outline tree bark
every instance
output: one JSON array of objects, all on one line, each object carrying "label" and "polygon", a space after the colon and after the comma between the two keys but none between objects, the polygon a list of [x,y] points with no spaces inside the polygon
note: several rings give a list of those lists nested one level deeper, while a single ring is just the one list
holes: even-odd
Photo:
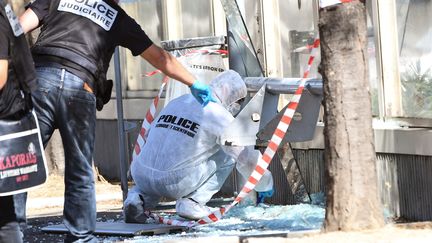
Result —
[{"label": "tree bark", "polygon": [[367,39],[366,12],[364,4],[358,1],[320,9],[319,27],[321,43],[321,62],[320,69],[324,82],[324,107],[325,167],[327,202],[326,215],[324,225],[325,231],[341,231],[370,229],[382,227],[384,224],[382,208],[378,195],[376,164],[372,126],[371,101],[368,76]]}]

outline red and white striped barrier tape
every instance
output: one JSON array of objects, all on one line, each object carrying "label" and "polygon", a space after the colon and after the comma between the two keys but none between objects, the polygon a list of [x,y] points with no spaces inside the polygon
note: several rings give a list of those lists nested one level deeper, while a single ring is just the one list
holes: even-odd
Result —
[{"label": "red and white striped barrier tape", "polygon": [[348,3],[354,1],[352,0],[320,0],[319,6],[321,7],[319,8],[324,8],[330,6],[339,4],[344,3]]},{"label": "red and white striped barrier tape", "polygon": [[228,51],[226,50],[211,50],[199,49],[197,50],[191,50],[189,51],[185,54],[182,56],[187,56],[196,54],[205,55],[203,54],[209,55],[213,54],[222,55],[227,55],[228,53]]},{"label": "red and white striped barrier tape", "polygon": [[[132,155],[132,158],[131,163],[136,159],[141,152],[141,147],[145,145],[148,130],[150,129],[151,124],[155,118],[156,110],[161,95],[169,79],[167,76],[164,76],[158,95],[154,98],[152,102],[148,111],[147,112],[142,124],[140,131],[138,135]],[[158,72],[154,71],[157,72],[150,75],[153,75],[157,73]]]},{"label": "red and white striped barrier tape", "polygon": [[149,212],[151,211],[147,211],[145,212],[148,217],[152,218],[157,222],[162,224],[178,226],[186,227],[191,228],[197,225],[197,222],[195,221],[184,221],[162,217],[156,214]]},{"label": "red and white striped barrier tape", "polygon": [[207,216],[197,221],[184,221],[166,218],[160,216],[149,211],[146,211],[147,216],[157,221],[157,222],[169,225],[189,227],[190,228],[198,225],[211,223],[220,220],[223,216],[226,213],[244,199],[255,187],[261,179],[272,160],[289,127],[300,100],[306,80],[310,72],[314,60],[317,53],[320,42],[317,37],[314,42],[312,51],[309,58],[305,72],[299,86],[290,101],[270,141],[262,156],[258,162],[254,170],[239,194],[231,204],[223,207]]},{"label": "red and white striped barrier tape", "polygon": [[155,70],[151,72],[147,72],[147,73],[141,76],[145,77],[150,77],[160,73],[163,73],[159,70]]}]

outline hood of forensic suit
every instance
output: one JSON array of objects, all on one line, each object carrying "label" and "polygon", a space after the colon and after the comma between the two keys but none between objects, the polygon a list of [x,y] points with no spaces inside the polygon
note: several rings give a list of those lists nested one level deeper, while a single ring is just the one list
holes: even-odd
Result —
[{"label": "hood of forensic suit", "polygon": [[247,93],[247,89],[246,85],[240,75],[236,72],[232,70],[228,70],[223,72],[217,76],[211,81],[210,85],[214,98],[217,98],[224,107],[233,114],[238,112],[240,108],[240,104],[237,104],[236,102],[246,97]]}]

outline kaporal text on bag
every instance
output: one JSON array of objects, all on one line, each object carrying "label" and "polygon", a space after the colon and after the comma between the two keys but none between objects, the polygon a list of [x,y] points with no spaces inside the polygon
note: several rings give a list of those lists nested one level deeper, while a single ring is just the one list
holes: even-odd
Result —
[{"label": "kaporal text on bag", "polygon": [[37,162],[37,158],[36,154],[32,153],[19,153],[21,154],[17,154],[5,156],[0,156],[0,171],[1,171],[17,167],[20,167],[32,164],[36,164]]},{"label": "kaporal text on bag", "polygon": [[22,153],[18,154],[10,155],[0,157],[0,179],[5,179],[5,178],[28,174],[33,172],[37,172],[37,158],[36,154],[32,153]]},{"label": "kaporal text on bag", "polygon": [[21,175],[25,175],[31,173],[39,171],[37,165],[30,165],[32,166],[27,166],[22,168],[12,169],[10,170],[0,171],[0,179],[3,179],[11,177],[16,177]]},{"label": "kaporal text on bag", "polygon": [[101,0],[61,0],[57,10],[71,13],[85,17],[89,19],[103,28],[108,31],[110,30],[114,22],[117,15],[118,11],[113,8],[103,1]]}]

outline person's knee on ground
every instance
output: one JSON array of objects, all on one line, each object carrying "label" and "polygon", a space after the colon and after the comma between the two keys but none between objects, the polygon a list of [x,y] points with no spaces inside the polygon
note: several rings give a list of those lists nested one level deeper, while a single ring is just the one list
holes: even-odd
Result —
[{"label": "person's knee on ground", "polygon": [[124,219],[126,223],[145,223],[148,217],[145,213],[145,201],[143,195],[140,194],[137,190],[131,189],[128,193],[128,195],[125,201],[124,200],[123,213]]},{"label": "person's knee on ground", "polygon": [[208,159],[216,165],[216,171],[209,176],[207,180],[203,183],[194,191],[188,195],[181,197],[186,198],[192,198],[196,201],[202,205],[205,205],[213,196],[215,194],[220,190],[228,177],[232,171],[235,165],[235,160],[230,156],[226,154],[222,149],[217,152]]},{"label": "person's knee on ground", "polygon": [[176,211],[179,216],[190,219],[200,219],[207,216],[217,209],[206,206],[206,203],[211,199],[214,194],[218,192],[233,169],[235,165],[235,160],[230,156],[226,154],[223,150],[220,150],[217,152],[208,159],[216,165],[216,171],[198,188],[193,192],[186,196],[177,200],[176,205]]}]

